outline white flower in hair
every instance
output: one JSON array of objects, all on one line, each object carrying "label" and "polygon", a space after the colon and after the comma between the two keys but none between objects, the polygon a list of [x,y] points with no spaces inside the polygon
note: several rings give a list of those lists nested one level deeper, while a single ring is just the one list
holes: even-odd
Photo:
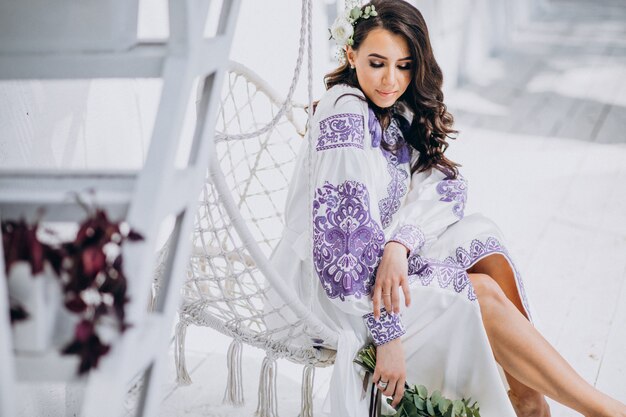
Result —
[{"label": "white flower in hair", "polygon": [[377,16],[377,12],[372,4],[362,9],[359,5],[346,10],[345,14],[336,18],[332,26],[329,30],[331,38],[340,46],[353,45],[353,41],[354,27],[359,19],[367,19],[373,16]]},{"label": "white flower in hair", "polygon": [[337,44],[341,46],[349,44],[354,33],[354,29],[351,22],[344,16],[338,16],[335,20],[330,30],[331,36]]}]

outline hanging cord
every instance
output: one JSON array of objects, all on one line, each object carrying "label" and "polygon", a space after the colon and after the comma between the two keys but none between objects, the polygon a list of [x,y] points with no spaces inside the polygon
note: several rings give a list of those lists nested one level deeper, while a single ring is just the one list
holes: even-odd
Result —
[{"label": "hanging cord", "polygon": [[223,404],[238,406],[244,405],[242,368],[242,342],[235,338],[231,343],[228,349],[227,358],[227,364],[228,372],[226,388],[223,400]]},{"label": "hanging cord", "polygon": [[[306,42],[306,34],[307,28],[310,33],[310,18],[307,26],[307,15],[310,11],[310,0],[302,0],[301,15],[301,25],[298,55],[296,66],[289,90],[286,98],[279,110],[272,120],[266,125],[260,129],[249,133],[237,134],[215,133],[215,140],[240,140],[253,138],[261,135],[273,129],[278,123],[285,113],[292,105],[292,99],[299,77],[304,53],[304,49]],[[311,54],[310,55],[311,44],[309,44],[309,63]]]},{"label": "hanging cord", "polygon": [[309,102],[307,124],[308,139],[306,144],[308,153],[307,163],[308,161],[308,194],[309,198],[307,208],[309,220],[308,222],[309,236],[308,242],[309,250],[308,250],[311,260],[308,271],[308,288],[307,307],[311,312],[313,303],[315,287],[314,285],[316,278],[314,269],[313,250],[313,224],[314,220],[313,215],[313,207],[314,191],[313,187],[314,175],[313,171],[316,167],[315,161],[316,155],[313,149],[313,144],[314,138],[312,137],[313,103],[313,98],[312,87],[313,83],[312,74],[312,1],[308,0],[308,19],[307,23],[308,39],[309,46],[308,51],[308,86]]}]

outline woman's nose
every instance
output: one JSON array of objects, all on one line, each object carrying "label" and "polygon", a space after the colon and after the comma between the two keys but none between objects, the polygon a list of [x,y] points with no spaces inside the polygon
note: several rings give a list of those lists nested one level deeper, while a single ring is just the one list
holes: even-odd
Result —
[{"label": "woman's nose", "polygon": [[389,85],[391,85],[395,84],[395,80],[396,76],[395,70],[396,69],[391,66],[386,67],[389,68],[385,72],[383,76],[383,80],[384,84]]}]

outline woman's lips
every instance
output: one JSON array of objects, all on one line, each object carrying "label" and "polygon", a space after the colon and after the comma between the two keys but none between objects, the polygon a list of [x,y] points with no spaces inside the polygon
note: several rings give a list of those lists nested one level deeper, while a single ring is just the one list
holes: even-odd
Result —
[{"label": "woman's lips", "polygon": [[395,92],[395,91],[384,93],[386,92],[382,92],[379,90],[375,90],[383,97],[388,97],[396,93]]}]

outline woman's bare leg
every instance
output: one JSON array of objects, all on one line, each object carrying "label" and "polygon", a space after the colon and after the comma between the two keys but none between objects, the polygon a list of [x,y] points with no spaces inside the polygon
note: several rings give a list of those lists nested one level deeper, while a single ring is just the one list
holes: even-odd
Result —
[{"label": "woman's bare leg", "polygon": [[[510,265],[504,256],[500,254],[492,254],[480,260],[467,271],[471,273],[480,273],[488,275],[495,280],[507,297],[526,319],[529,319],[521,300],[515,281],[515,277]],[[510,387],[509,396],[516,413],[517,417],[550,417],[551,415],[549,406],[543,394],[527,386],[516,379],[504,369],[505,376]]]},{"label": "woman's bare leg", "polygon": [[496,359],[501,366],[519,382],[589,417],[626,417],[626,405],[600,392],[579,376],[575,371],[529,322],[506,296],[494,279],[484,274],[470,273],[469,276],[478,299],[486,332]]}]

